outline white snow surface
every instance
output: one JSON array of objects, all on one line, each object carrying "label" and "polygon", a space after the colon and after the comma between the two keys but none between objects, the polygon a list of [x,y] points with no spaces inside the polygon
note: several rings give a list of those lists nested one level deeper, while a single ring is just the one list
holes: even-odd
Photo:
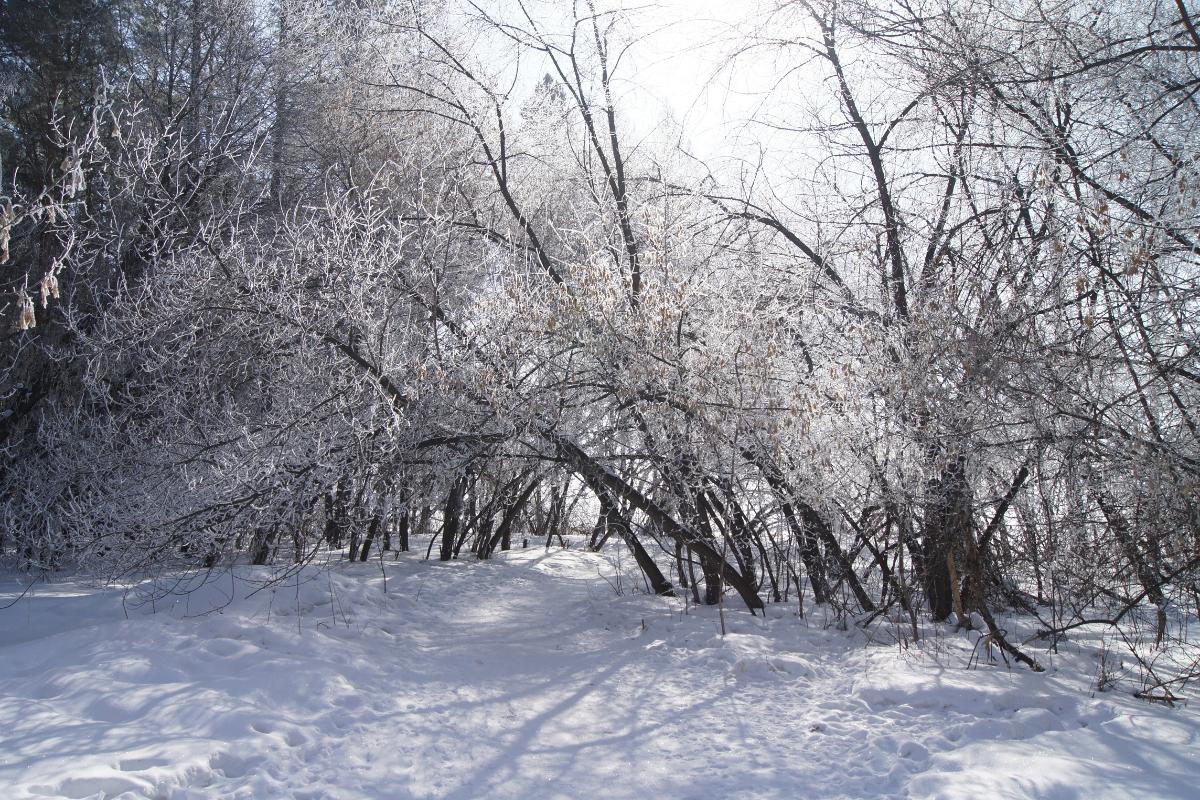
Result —
[{"label": "white snow surface", "polygon": [[[74,583],[39,584],[0,614],[0,798],[194,799],[602,798],[1194,798],[1200,796],[1200,719],[1193,707],[1168,708],[1134,699],[1128,690],[1095,693],[1096,652],[1085,644],[1062,644],[1057,655],[1036,650],[1048,673],[988,664],[968,669],[975,635],[932,626],[920,646],[870,644],[860,630],[839,631],[825,611],[774,605],[760,618],[732,605],[725,609],[727,635],[720,634],[720,610],[631,592],[630,560],[618,571],[610,554],[530,548],[486,561],[430,562],[410,553],[393,562],[306,568],[280,585],[255,590],[268,572],[249,568],[103,590]],[[12,576],[0,588],[0,604],[12,601],[23,589]]]}]

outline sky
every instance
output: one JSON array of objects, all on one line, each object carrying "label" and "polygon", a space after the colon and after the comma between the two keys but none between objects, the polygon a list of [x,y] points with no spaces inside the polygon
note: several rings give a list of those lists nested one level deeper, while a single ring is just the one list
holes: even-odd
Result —
[{"label": "sky", "polygon": [[647,119],[667,111],[681,126],[685,147],[705,159],[727,149],[727,140],[752,112],[758,100],[747,92],[755,83],[764,86],[769,78],[750,55],[733,55],[743,48],[759,16],[761,3],[756,0],[662,0],[657,7],[645,11],[647,32],[644,46],[635,49],[625,84],[629,93],[625,99],[639,108],[645,107]]},{"label": "sky", "polygon": [[[731,150],[732,138],[758,105],[761,95],[754,94],[773,83],[768,58],[742,52],[750,36],[761,24],[774,0],[599,0],[600,8],[624,8],[629,14],[634,42],[617,64],[612,79],[620,127],[634,141],[649,138],[671,145],[679,140],[688,151],[706,160]],[[559,16],[558,30],[566,30],[571,11],[571,0],[522,0],[548,31],[555,28],[554,16]],[[492,14],[515,21],[521,18],[517,0],[476,0]],[[521,82],[530,87],[548,69],[523,57]],[[661,125],[665,117],[675,124]]]}]

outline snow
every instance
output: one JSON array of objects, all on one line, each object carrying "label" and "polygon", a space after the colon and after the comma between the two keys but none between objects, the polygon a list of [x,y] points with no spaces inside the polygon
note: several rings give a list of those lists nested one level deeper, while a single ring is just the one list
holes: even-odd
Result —
[{"label": "snow", "polygon": [[[174,582],[101,589],[74,583],[38,584],[0,615],[0,798],[202,799],[333,798],[878,798],[1192,798],[1200,775],[1200,719],[1191,707],[1168,708],[1132,698],[1129,691],[1094,692],[1096,653],[1083,641],[1036,653],[1050,668],[1046,675],[987,663],[969,670],[974,635],[931,626],[922,645],[870,644],[858,629],[841,630],[827,611],[774,605],[761,618],[729,605],[722,638],[719,610],[633,592],[627,555],[620,571],[613,555],[530,548],[486,562],[428,562],[411,553],[393,562],[308,567],[264,589],[265,569],[177,576]],[[11,577],[0,593],[0,604],[12,601],[24,589]]]}]

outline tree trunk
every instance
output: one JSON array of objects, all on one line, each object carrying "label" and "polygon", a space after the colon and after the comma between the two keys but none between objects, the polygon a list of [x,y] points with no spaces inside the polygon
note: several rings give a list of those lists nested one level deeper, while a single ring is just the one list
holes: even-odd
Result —
[{"label": "tree trunk", "polygon": [[382,502],[376,509],[373,515],[366,535],[364,538],[359,555],[359,561],[364,562],[368,560],[371,548],[376,537],[383,526],[385,518]]},{"label": "tree trunk", "polygon": [[439,557],[441,561],[448,561],[452,559],[460,526],[460,520],[463,503],[463,496],[469,479],[464,475],[456,479],[449,492],[443,513],[442,537]]},{"label": "tree trunk", "polygon": [[513,525],[528,501],[539,485],[539,480],[535,479],[526,487],[524,491],[505,506],[500,522],[487,545],[480,553],[480,558],[489,558],[498,545],[504,551],[511,549],[511,532]]},{"label": "tree trunk", "polygon": [[966,481],[966,457],[959,455],[950,459],[948,463],[930,483],[926,501],[922,562],[924,569],[923,582],[932,617],[936,621],[945,620],[954,609],[957,590],[951,573],[954,553],[962,549],[971,533],[971,505],[969,488]]},{"label": "tree trunk", "polygon": [[272,142],[270,188],[270,197],[279,207],[283,207],[282,173],[285,148],[285,141],[288,117],[288,97],[284,61],[287,51],[288,23],[286,10],[282,5],[278,11],[278,36],[275,61],[274,116],[272,131]]},{"label": "tree trunk", "polygon": [[1133,567],[1139,583],[1145,592],[1147,598],[1156,605],[1156,645],[1160,644],[1166,628],[1166,602],[1158,573],[1141,552],[1128,520],[1108,494],[1101,490],[1095,490],[1094,494],[1097,502],[1108,523],[1109,528],[1115,537],[1123,553]]},{"label": "tree trunk", "polygon": [[599,496],[600,508],[597,521],[593,529],[588,548],[593,552],[599,552],[611,534],[610,516],[614,510],[606,492]]},{"label": "tree trunk", "polygon": [[598,498],[602,509],[608,509],[605,515],[606,527],[621,538],[629,548],[652,590],[656,595],[674,597],[675,590],[633,532],[628,516],[622,513],[612,495],[600,482],[584,478],[585,482]]},{"label": "tree trunk", "polygon": [[250,556],[252,565],[258,566],[267,564],[270,554],[271,548],[276,532],[274,528],[270,530],[260,530],[256,532],[252,540]]},{"label": "tree trunk", "polygon": [[410,548],[410,514],[407,502],[398,516],[396,534],[397,532],[397,546],[401,552],[408,552]]},{"label": "tree trunk", "polygon": [[539,433],[555,446],[562,458],[586,481],[592,481],[610,491],[614,498],[621,498],[645,515],[649,521],[673,539],[684,542],[701,557],[709,557],[718,565],[725,581],[734,587],[751,613],[764,607],[763,601],[758,597],[755,587],[742,576],[687,525],[676,520],[656,503],[611,471],[591,458],[585,451],[568,438],[543,427]]}]

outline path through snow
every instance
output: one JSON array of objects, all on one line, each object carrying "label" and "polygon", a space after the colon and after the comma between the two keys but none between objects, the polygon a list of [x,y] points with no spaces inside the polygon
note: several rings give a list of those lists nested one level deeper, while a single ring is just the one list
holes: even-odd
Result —
[{"label": "path through snow", "polygon": [[570,550],[516,552],[491,562],[428,563],[413,557],[387,563],[387,594],[380,565],[342,565],[251,594],[253,584],[220,574],[199,588],[146,602],[147,591],[88,590],[72,584],[42,585],[0,617],[0,798],[217,798],[331,800],[426,798],[864,798],[891,797],[1192,798],[1200,781],[1200,722],[1192,709],[1167,710],[1114,693],[1093,696],[1088,687],[1096,665],[1084,648],[1058,656],[1049,676],[991,666],[967,671],[971,640],[947,630],[918,651],[864,645],[859,633],[838,631],[821,617],[798,620],[792,608],[772,607],[764,620],[730,608],[728,636],[720,637],[718,611],[636,594],[616,595],[612,558]]}]

